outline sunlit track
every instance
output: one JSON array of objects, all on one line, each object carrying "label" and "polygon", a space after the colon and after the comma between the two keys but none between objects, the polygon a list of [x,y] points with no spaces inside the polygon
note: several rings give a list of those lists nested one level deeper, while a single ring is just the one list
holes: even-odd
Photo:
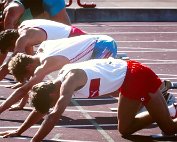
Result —
[{"label": "sunlit track", "polygon": [[100,33],[96,32],[92,33],[93,34],[104,34],[102,35],[107,34],[111,35],[109,34],[113,35],[117,35],[126,34],[124,35],[129,34],[127,35],[136,34],[134,35],[141,34],[145,35],[148,34],[177,34],[177,32],[144,32],[146,31],[142,32],[136,31],[138,32],[104,32],[106,33],[102,32],[98,32]]},{"label": "sunlit track", "polygon": [[173,77],[177,77],[177,75],[175,74],[158,74],[156,75],[162,76],[166,76]]},{"label": "sunlit track", "polygon": [[138,23],[134,24],[132,23],[134,22],[130,22],[130,24],[126,24],[122,22],[122,24],[118,24],[114,25],[110,24],[90,24],[92,25],[88,24],[83,23],[85,24],[77,24],[77,27],[99,27],[97,26],[102,27],[119,27],[117,28],[122,27],[177,27],[177,23],[172,24],[174,23],[169,24],[168,22],[166,25],[165,21],[163,24],[157,24],[149,22],[148,23],[150,24],[136,24]]},{"label": "sunlit track", "polygon": [[[83,110],[84,113],[98,113],[102,114],[100,113],[105,114],[113,114],[116,112],[106,111],[97,111],[87,110]],[[69,112],[80,112],[80,110],[76,109],[78,110],[74,109],[67,109],[64,111]],[[24,107],[24,110],[33,110],[33,108],[31,107]],[[0,100],[1,103],[5,101],[1,100]]]},{"label": "sunlit track", "polygon": [[0,83],[16,83],[16,81],[11,81],[5,80],[1,80]]},{"label": "sunlit track", "polygon": [[89,113],[85,112],[84,108],[81,106],[80,106],[78,102],[74,100],[71,100],[71,101],[78,110],[80,110],[80,111],[85,118],[88,119],[88,120],[96,129],[104,138],[107,142],[114,142],[114,141],[106,131],[97,123]]},{"label": "sunlit track", "polygon": [[[172,51],[175,52],[173,51],[177,52],[177,49],[175,48],[167,48],[165,47],[157,48],[145,47],[147,48],[143,47],[145,48],[141,47],[126,47],[121,46],[117,47],[120,49],[124,49],[133,50],[131,49],[140,50],[149,50],[154,52],[159,51],[165,51],[166,52],[170,51],[170,52]],[[124,52],[126,52],[125,50]]]},{"label": "sunlit track", "polygon": [[160,77],[161,80],[166,80],[177,81],[177,78],[167,77]]},{"label": "sunlit track", "polygon": [[169,63],[165,62],[144,62],[141,64],[150,65],[167,65],[172,64],[176,65],[177,63],[177,61],[173,62],[167,62]]},{"label": "sunlit track", "polygon": [[[131,48],[130,46],[129,51],[127,48],[125,48],[126,49],[128,50],[121,50],[124,49],[124,48],[122,47],[120,47],[118,51],[120,53],[145,53],[143,52],[148,53],[165,53],[169,52],[170,54],[170,52],[174,53],[177,52],[177,50],[175,49],[168,49],[170,50],[166,49],[161,48],[163,49],[152,49],[154,50],[146,49],[144,50],[140,48],[139,50],[138,46],[135,50],[135,48]],[[137,60],[139,60],[138,58]],[[168,59],[167,61],[169,61]],[[173,61],[175,61],[174,59]]]},{"label": "sunlit track", "polygon": [[[166,59],[168,60],[155,59],[146,59],[138,58],[140,59],[136,58],[138,59],[132,59],[135,60],[140,61],[144,61],[148,62],[146,61],[153,62],[166,62],[168,65],[171,61],[172,63],[177,61],[177,60],[170,60]],[[165,74],[164,73],[164,75],[165,75]]]},{"label": "sunlit track", "polygon": [[[86,141],[72,140],[67,140],[56,138],[52,138],[51,141],[64,142],[97,142],[95,141]],[[16,140],[14,139],[21,140],[29,140],[32,138],[22,137],[15,137],[11,138],[13,139]],[[1,135],[0,138],[2,138]]]},{"label": "sunlit track", "polygon": [[167,41],[161,40],[151,40],[153,41],[147,40],[148,41],[140,40],[128,40],[130,41],[126,40],[118,40],[115,42],[122,43],[120,42],[127,43],[131,42],[134,43],[177,43],[177,41],[175,40],[165,40]]},{"label": "sunlit track", "polygon": [[[133,60],[137,60],[143,64],[148,65],[154,69],[158,76],[163,80],[168,79],[174,82],[177,82],[177,74],[175,70],[177,66],[177,60],[176,56],[177,50],[177,41],[175,38],[177,35],[177,22],[127,22],[103,23],[75,23],[74,26],[78,27],[86,31],[91,34],[105,34],[113,37],[118,45],[118,53],[126,53],[128,57]],[[88,142],[109,141],[108,139],[111,138],[111,141],[118,141],[122,142],[126,141],[128,142],[132,141],[121,137],[117,130],[117,112],[110,109],[113,108],[117,108],[117,103],[119,98],[110,97],[108,98],[72,98],[76,104],[70,103],[66,110],[61,119],[61,126],[59,122],[51,132],[47,137],[46,135],[46,140],[65,142]],[[0,131],[4,131],[8,130],[17,129],[24,121],[27,116],[33,108],[27,104],[24,108],[24,110],[13,112],[15,111],[7,111],[2,113],[0,121]],[[40,127],[42,122],[40,122],[31,127],[31,128],[19,137],[9,138],[7,140],[12,140],[15,142],[29,141]],[[148,135],[160,133],[159,128],[153,126],[142,130],[138,131],[137,135],[142,136],[139,141],[147,140],[153,141],[146,135]],[[2,89],[0,97],[0,105],[10,94],[10,90],[7,88],[7,92],[3,92],[6,88],[4,90],[4,86],[8,85],[16,82],[3,79],[5,80],[0,81],[0,86]],[[54,80],[58,74],[57,71],[44,78],[47,80]],[[174,94],[177,100],[177,89],[170,89],[169,93]],[[106,140],[105,136],[110,137]],[[7,139],[1,139],[3,142]],[[18,117],[20,113],[22,117]],[[169,34],[172,38],[168,37]],[[9,57],[12,54],[8,54]]]},{"label": "sunlit track", "polygon": [[[55,126],[55,128],[81,128],[84,127],[82,128],[88,127],[92,127],[95,125],[61,125],[59,126]],[[20,126],[2,126],[4,127],[0,127],[0,129],[15,129],[19,127]],[[100,124],[101,127],[108,127],[113,126],[114,127],[118,125],[116,124]],[[29,129],[36,129],[40,127],[40,125],[36,125],[34,126],[33,126]]]},{"label": "sunlit track", "polygon": [[69,142],[73,141],[74,142],[97,142],[95,141],[85,141],[73,140],[66,140],[55,138],[50,139],[54,141],[65,142]]}]

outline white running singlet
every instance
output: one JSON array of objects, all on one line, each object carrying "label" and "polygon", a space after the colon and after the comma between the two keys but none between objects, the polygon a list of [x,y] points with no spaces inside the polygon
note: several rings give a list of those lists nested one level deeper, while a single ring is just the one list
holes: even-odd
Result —
[{"label": "white running singlet", "polygon": [[60,55],[65,57],[69,59],[71,63],[75,62],[79,62],[87,60],[91,58],[96,41],[96,37],[91,36],[87,35],[82,35],[80,36],[73,37],[69,38],[65,38],[56,40],[49,40],[42,42],[37,51],[37,54],[40,58],[40,62],[42,62],[47,58],[52,56],[56,56]]},{"label": "white running singlet", "polygon": [[74,95],[76,96],[78,95],[82,97],[88,97],[90,98],[107,94],[118,90],[121,86],[122,85],[126,75],[127,67],[127,62],[119,59],[115,59],[111,57],[107,59],[93,59],[88,61],[72,64],[68,64],[63,67],[60,72],[59,75],[60,80],[63,81],[63,79],[68,72],[73,69],[81,69],[85,71],[87,75],[88,80],[84,87],[79,90],[75,91]]},{"label": "white running singlet", "polygon": [[71,30],[72,27],[64,24],[62,23],[57,22],[49,20],[43,19],[33,19],[31,20],[26,20],[21,23],[18,28],[20,30],[18,31],[23,31],[24,29],[33,28],[38,28],[43,30],[43,32],[44,30],[47,36],[47,39],[45,40],[51,40],[65,38],[69,37]]}]

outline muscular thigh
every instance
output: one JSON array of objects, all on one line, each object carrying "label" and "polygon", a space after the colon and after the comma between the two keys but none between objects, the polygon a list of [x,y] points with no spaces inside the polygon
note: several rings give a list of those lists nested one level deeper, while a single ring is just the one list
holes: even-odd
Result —
[{"label": "muscular thigh", "polygon": [[129,126],[135,118],[136,115],[142,105],[142,103],[140,101],[136,100],[130,99],[121,95],[120,94],[118,105],[118,117],[119,129],[120,127],[123,128],[128,128]]},{"label": "muscular thigh", "polygon": [[160,90],[157,91],[157,92],[153,94],[149,94],[151,98],[151,99],[147,105],[146,106],[147,109],[152,117],[154,121],[158,123],[159,127],[164,128],[162,127],[167,128],[169,125],[170,127],[170,122],[172,122],[172,120],[169,113],[166,102],[165,102],[164,98],[161,94]]}]

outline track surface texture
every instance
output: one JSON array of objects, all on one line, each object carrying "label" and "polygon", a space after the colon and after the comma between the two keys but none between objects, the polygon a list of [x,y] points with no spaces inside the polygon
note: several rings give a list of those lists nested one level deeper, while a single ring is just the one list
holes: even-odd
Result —
[{"label": "track surface texture", "polygon": [[[126,53],[129,58],[136,60],[151,67],[154,72],[159,75],[162,80],[169,79],[174,82],[177,82],[177,23],[173,22],[98,22],[92,23],[75,23],[74,25],[86,31],[91,34],[104,34],[112,36],[116,41],[118,45],[118,53]],[[110,109],[117,107],[117,98],[106,97],[108,98],[90,99],[74,98],[53,130],[46,136],[44,141],[49,142],[57,141],[66,142],[72,141],[79,142],[142,142],[146,142],[169,141],[173,142],[177,141],[177,138],[160,138],[156,139],[152,137],[152,135],[162,133],[155,123],[127,138],[122,138],[117,129],[117,112]],[[26,109],[19,111],[5,111],[0,116],[0,131],[10,130],[15,129],[22,124],[25,119],[31,110],[31,108],[26,104]],[[7,138],[0,138],[0,142],[28,142],[40,126],[41,122],[40,122],[23,133],[21,137]],[[4,101],[14,90],[6,88],[2,85],[4,85],[13,83],[8,79],[13,77],[8,75],[8,77],[0,82],[0,102]],[[51,79],[56,77],[58,73],[52,73],[45,79]],[[177,97],[177,91],[174,89],[169,91]]]}]

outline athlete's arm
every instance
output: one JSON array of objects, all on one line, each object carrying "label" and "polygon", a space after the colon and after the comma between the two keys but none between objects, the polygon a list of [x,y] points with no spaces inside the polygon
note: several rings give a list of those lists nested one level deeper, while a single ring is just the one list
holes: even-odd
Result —
[{"label": "athlete's arm", "polygon": [[[29,44],[29,39],[28,41],[29,37],[28,39],[27,36],[26,37],[24,33],[23,35],[22,35],[17,39],[13,54],[9,57],[5,63],[3,63],[3,64],[0,68],[0,80],[4,79],[4,78],[9,72],[8,68],[8,64],[13,56],[15,56],[16,53],[21,52],[25,52],[25,47],[29,45],[28,42]],[[2,55],[2,59],[4,58]]]},{"label": "athlete's arm", "polygon": [[56,21],[62,23],[66,24],[67,25],[71,25],[71,22],[66,10],[66,8],[63,8],[61,11],[54,16],[48,15],[50,16],[50,20]]},{"label": "athlete's arm", "polygon": [[17,24],[20,18],[24,12],[24,7],[18,4],[19,3],[11,2],[13,3],[9,3],[5,8],[3,13],[4,17],[4,29],[12,29],[17,27]]},{"label": "athlete's arm", "polygon": [[46,34],[43,30],[36,28],[28,28],[30,29],[23,30],[20,32],[20,36],[17,40],[16,43],[14,50],[14,54],[17,53],[21,52],[26,53],[32,55],[33,55],[33,52],[31,54],[31,50],[32,52],[33,50],[33,46],[40,44],[47,39]]},{"label": "athlete's arm", "polygon": [[8,73],[8,71],[9,73],[8,68],[6,63],[3,64],[4,61],[7,55],[7,53],[5,54],[0,54],[0,64],[1,62],[0,71],[0,80],[4,79],[4,78]]},{"label": "athlete's arm", "polygon": [[14,104],[21,99],[26,95],[27,95],[28,91],[32,88],[32,86],[42,81],[45,76],[46,75],[51,72],[51,68],[47,65],[45,67],[45,64],[40,66],[35,70],[37,70],[32,78],[26,83],[22,86],[15,90],[0,106],[0,113],[1,113],[12,106]]},{"label": "athlete's arm", "polygon": [[0,65],[2,65],[7,55],[7,53],[4,54],[0,53]]},{"label": "athlete's arm", "polygon": [[11,111],[22,110],[24,106],[25,106],[28,101],[28,95],[25,95],[20,101],[18,104],[15,104],[10,107],[9,111]]},{"label": "athlete's arm", "polygon": [[33,125],[42,119],[45,114],[42,114],[38,112],[35,110],[33,110],[26,119],[20,127],[16,130],[2,132],[1,131],[0,136],[4,136],[2,137],[5,138],[15,136],[19,136],[25,131]]},{"label": "athlete's arm", "polygon": [[[29,42],[29,38],[26,38],[28,37],[24,34],[23,34],[17,39],[13,54],[9,57],[5,63],[3,63],[3,64],[0,68],[0,80],[4,79],[4,78],[9,72],[8,68],[8,64],[13,56],[17,53],[20,52],[25,52],[25,48],[30,45]],[[3,56],[0,56],[2,59],[1,61],[4,60],[7,55],[7,54]]]},{"label": "athlete's arm", "polygon": [[[13,54],[11,55],[7,61],[7,62],[4,63],[0,68],[0,80],[4,79],[5,76],[9,73],[8,68],[8,64],[12,57],[16,55],[16,53],[23,53],[21,52],[26,53],[32,55],[34,54],[33,50],[33,46],[42,42],[46,37],[42,35],[39,29],[31,29],[33,30],[29,30],[26,32],[22,33],[18,39],[17,39],[14,50]],[[2,59],[4,58],[3,56]],[[1,62],[1,57],[0,60]]]},{"label": "athlete's arm", "polygon": [[55,105],[54,109],[48,116],[45,121],[44,121],[39,129],[31,141],[32,142],[38,142],[42,140],[53,128],[54,126],[57,122],[66,108],[69,104],[71,100],[73,92],[78,88],[79,88],[84,85],[86,81],[85,76],[83,78],[82,74],[78,74],[76,75],[72,72],[70,72],[65,79],[61,85],[60,92],[60,96],[56,104]]}]

